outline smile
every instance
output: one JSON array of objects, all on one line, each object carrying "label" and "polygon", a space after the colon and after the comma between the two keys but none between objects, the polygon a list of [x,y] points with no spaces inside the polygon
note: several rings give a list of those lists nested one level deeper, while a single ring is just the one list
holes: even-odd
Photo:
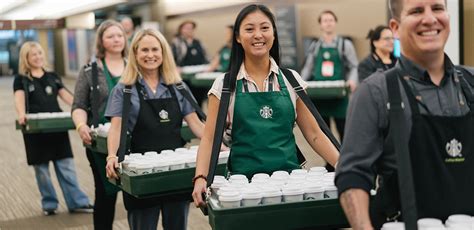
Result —
[{"label": "smile", "polygon": [[262,47],[267,43],[261,42],[256,42],[258,43],[253,43],[252,46],[257,47]]},{"label": "smile", "polygon": [[440,30],[431,30],[429,31],[419,32],[418,35],[423,36],[434,36],[439,34],[440,32]]}]

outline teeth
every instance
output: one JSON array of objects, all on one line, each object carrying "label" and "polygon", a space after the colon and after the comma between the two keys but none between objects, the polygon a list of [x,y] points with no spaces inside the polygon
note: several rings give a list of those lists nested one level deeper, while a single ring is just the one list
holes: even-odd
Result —
[{"label": "teeth", "polygon": [[262,42],[258,43],[254,43],[253,46],[259,46],[259,47],[264,45],[264,43]]},{"label": "teeth", "polygon": [[422,32],[421,35],[424,36],[431,36],[436,35],[439,33],[435,30],[431,30],[433,31]]}]

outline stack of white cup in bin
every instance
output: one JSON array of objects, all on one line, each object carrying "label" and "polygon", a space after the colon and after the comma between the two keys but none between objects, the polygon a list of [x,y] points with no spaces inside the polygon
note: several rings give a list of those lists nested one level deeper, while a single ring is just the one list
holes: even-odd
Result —
[{"label": "stack of white cup in bin", "polygon": [[[144,154],[138,153],[133,153],[129,155],[126,155],[124,160],[122,164],[123,169],[128,172],[132,175],[142,175],[183,169],[188,168],[196,168],[196,162],[197,150],[198,146],[192,146],[189,148],[178,148],[174,150],[164,150],[159,153],[151,151],[152,152],[145,152]],[[227,162],[228,154],[221,154],[218,161]]]},{"label": "stack of white cup in bin", "polygon": [[[422,218],[417,221],[418,227],[419,230],[474,230],[474,217],[468,215],[458,214],[454,214],[449,216],[444,225],[441,220],[434,218]],[[388,222],[382,226],[381,230],[405,230],[405,226],[403,222]]]},{"label": "stack of white cup in bin", "polygon": [[43,112],[39,113],[32,113],[26,114],[26,118],[29,120],[39,120],[43,119],[60,118],[66,118],[71,117],[71,113],[69,112]]},{"label": "stack of white cup in bin", "polygon": [[228,180],[221,176],[216,176],[211,187],[212,196],[218,199],[220,204],[224,208],[233,208],[243,206],[251,206],[293,202],[297,202],[305,200],[312,200],[333,199],[337,198],[337,189],[334,184],[334,173],[328,173],[324,167],[314,167],[308,170],[304,169],[296,169],[289,173],[286,171],[276,171],[271,174],[260,173],[253,175],[250,179],[250,183],[246,176],[237,174],[231,175]]}]

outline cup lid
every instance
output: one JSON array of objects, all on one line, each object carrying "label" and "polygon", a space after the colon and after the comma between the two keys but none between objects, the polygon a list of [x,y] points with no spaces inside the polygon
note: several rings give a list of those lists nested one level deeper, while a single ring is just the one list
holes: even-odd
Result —
[{"label": "cup lid", "polygon": [[384,223],[381,229],[382,230],[404,230],[405,228],[405,226],[403,222],[386,222],[388,223]]},{"label": "cup lid", "polygon": [[248,181],[247,177],[245,175],[241,174],[233,174],[235,175],[231,175],[229,179],[229,181],[238,180],[244,180]]},{"label": "cup lid", "polygon": [[289,175],[290,174],[286,171],[281,170],[277,171],[276,171],[272,173],[271,177],[288,177]]},{"label": "cup lid", "polygon": [[418,226],[421,227],[435,227],[441,225],[443,225],[441,220],[434,218],[422,218],[417,221]]},{"label": "cup lid", "polygon": [[312,172],[322,172],[326,173],[327,171],[328,170],[324,167],[317,166],[315,167],[311,167],[309,171]]},{"label": "cup lid", "polygon": [[245,189],[247,190],[242,191],[242,198],[245,199],[259,199],[263,197],[263,196],[262,192],[261,192],[257,190],[249,189]]},{"label": "cup lid", "polygon": [[458,222],[467,222],[471,223],[473,221],[471,216],[463,214],[452,214],[454,215],[450,215],[447,220],[457,223]]},{"label": "cup lid", "polygon": [[270,175],[266,173],[256,173],[258,174],[254,174],[252,177],[252,180],[257,179],[266,179],[270,178]]},{"label": "cup lid", "polygon": [[282,189],[282,194],[285,195],[300,195],[304,194],[304,193],[303,189],[296,187],[291,187],[287,186]]},{"label": "cup lid", "polygon": [[296,169],[292,170],[290,175],[305,175],[309,172],[305,169]]}]

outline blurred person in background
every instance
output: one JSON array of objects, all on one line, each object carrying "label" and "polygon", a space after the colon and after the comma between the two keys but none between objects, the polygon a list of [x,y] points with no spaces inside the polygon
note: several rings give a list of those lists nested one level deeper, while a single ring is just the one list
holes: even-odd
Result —
[{"label": "blurred person in background", "polygon": [[130,43],[132,39],[135,32],[135,27],[133,21],[130,17],[125,17],[120,20],[120,23],[125,31],[126,35],[126,36],[128,43]]},{"label": "blurred person in background", "polygon": [[[108,97],[113,88],[119,80],[125,68],[126,63],[125,59],[127,51],[127,41],[126,34],[121,24],[113,20],[105,20],[98,28],[96,32],[95,46],[96,52],[96,60],[84,66],[81,70],[75,88],[75,95],[72,107],[72,116],[78,133],[80,137],[85,144],[90,145],[92,140],[90,134],[92,124],[96,129],[99,124],[103,124],[107,122],[104,115]],[[118,189],[107,181],[105,172],[106,158],[105,154],[101,153],[94,153],[90,150],[86,148],[87,159],[89,160],[94,178],[95,190],[95,196],[93,220],[95,229],[112,229],[115,211],[115,206]],[[93,92],[95,88],[98,92]]]},{"label": "blurred person in background", "polygon": [[[55,132],[53,133],[39,133],[29,134],[23,133],[23,137],[27,156],[27,164],[33,166],[38,186],[42,197],[41,202],[44,215],[48,216],[56,214],[58,206],[58,201],[49,170],[49,162],[52,161],[54,166],[58,181],[63,193],[64,198],[69,212],[92,212],[94,207],[90,204],[87,196],[80,188],[77,180],[71,147],[69,137],[67,132]],[[18,117],[18,121],[20,125],[25,125],[27,121],[27,114],[41,113],[46,112],[62,112],[58,102],[58,96],[68,105],[72,104],[73,98],[72,94],[65,88],[61,80],[57,74],[46,70],[45,55],[43,48],[36,42],[25,42],[20,49],[19,72],[15,78],[13,87],[14,91],[15,105]]]},{"label": "blurred person in background", "polygon": [[359,64],[358,69],[358,73],[359,81],[362,81],[372,74],[378,70],[385,71],[395,66],[396,59],[393,53],[394,45],[394,37],[392,32],[388,26],[380,25],[374,29],[370,30],[367,36],[370,42],[371,53],[363,60]]},{"label": "blurred person in background", "polygon": [[230,25],[226,27],[225,36],[225,41],[226,41],[225,45],[221,48],[217,54],[212,60],[209,67],[208,71],[213,72],[211,71],[222,72],[227,72],[229,67],[231,48],[232,43],[233,25]]}]

